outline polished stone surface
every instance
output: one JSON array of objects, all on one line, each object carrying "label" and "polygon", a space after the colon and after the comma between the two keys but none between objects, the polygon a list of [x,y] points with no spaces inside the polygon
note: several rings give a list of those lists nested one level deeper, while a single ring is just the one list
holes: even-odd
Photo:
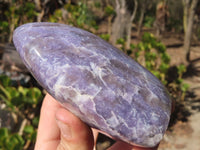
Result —
[{"label": "polished stone surface", "polygon": [[140,145],[146,147],[152,147],[158,144],[166,130],[169,122],[171,110],[171,101],[168,93],[165,88],[156,77],[121,51],[111,45],[98,37],[86,31],[73,27],[62,24],[50,23],[31,23],[20,26],[15,30],[13,39],[15,46],[26,66],[41,85],[56,99],[65,107],[75,114],[82,120],[92,127],[97,128],[117,138],[132,144]]}]

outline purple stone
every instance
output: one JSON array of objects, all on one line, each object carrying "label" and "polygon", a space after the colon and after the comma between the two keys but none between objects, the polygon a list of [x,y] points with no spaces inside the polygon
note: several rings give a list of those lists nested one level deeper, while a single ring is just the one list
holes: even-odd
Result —
[{"label": "purple stone", "polygon": [[56,99],[66,108],[76,115],[82,120],[92,127],[99,129],[115,137],[131,144],[138,145],[145,147],[152,147],[158,144],[162,138],[167,128],[169,122],[171,110],[171,102],[170,97],[166,89],[159,80],[143,67],[119,50],[95,35],[83,30],[63,24],[51,23],[31,23],[20,26],[15,30],[13,39],[15,46],[26,66],[41,85]]}]

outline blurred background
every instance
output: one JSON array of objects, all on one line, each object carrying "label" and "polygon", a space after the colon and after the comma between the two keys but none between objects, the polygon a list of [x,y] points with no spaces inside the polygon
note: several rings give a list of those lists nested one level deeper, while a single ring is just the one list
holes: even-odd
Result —
[{"label": "blurred background", "polygon": [[[45,90],[40,87],[30,74],[22,62],[12,43],[12,37],[15,28],[23,24],[30,22],[53,22],[62,23],[78,27],[84,29],[97,35],[109,42],[137,61],[158,77],[167,88],[175,104],[175,110],[172,115],[169,127],[164,137],[159,146],[159,150],[176,150],[180,149],[187,150],[200,150],[200,52],[200,0],[105,0],[0,0],[0,150],[30,150],[34,149],[40,110],[42,99],[45,94]],[[103,150],[110,146],[114,141],[100,134],[98,141],[97,150]]]}]

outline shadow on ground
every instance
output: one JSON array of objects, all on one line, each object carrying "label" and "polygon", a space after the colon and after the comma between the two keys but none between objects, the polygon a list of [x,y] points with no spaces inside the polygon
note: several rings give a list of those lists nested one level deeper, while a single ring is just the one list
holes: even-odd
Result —
[{"label": "shadow on ground", "polygon": [[187,78],[185,77],[199,76],[200,74],[200,65],[198,66],[199,61],[200,63],[200,58],[198,58],[190,61],[188,66],[187,67],[187,71],[185,72],[183,77],[184,77]]}]

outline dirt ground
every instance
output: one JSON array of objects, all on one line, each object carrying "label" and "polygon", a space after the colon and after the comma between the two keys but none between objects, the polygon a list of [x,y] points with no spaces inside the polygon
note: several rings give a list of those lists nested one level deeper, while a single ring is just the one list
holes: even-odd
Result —
[{"label": "dirt ground", "polygon": [[[183,47],[181,43],[182,43],[182,39],[180,39],[171,37],[169,38],[165,38],[161,41],[167,45],[167,51],[168,53],[171,57],[171,64],[172,66],[178,64],[184,63],[187,67],[187,71],[184,76],[184,82],[188,83],[190,87],[189,92],[186,98],[183,102],[176,103],[175,111],[172,115],[178,116],[176,122],[172,125],[170,126],[165,135],[159,146],[159,150],[200,150],[200,48],[199,44],[194,44],[191,49],[191,62],[189,63],[185,62],[184,59]],[[182,117],[179,116],[181,115]]]}]

